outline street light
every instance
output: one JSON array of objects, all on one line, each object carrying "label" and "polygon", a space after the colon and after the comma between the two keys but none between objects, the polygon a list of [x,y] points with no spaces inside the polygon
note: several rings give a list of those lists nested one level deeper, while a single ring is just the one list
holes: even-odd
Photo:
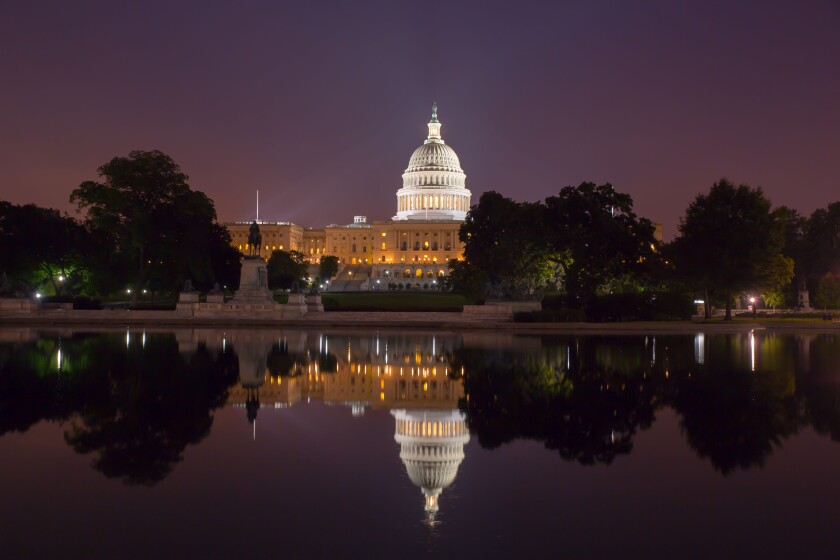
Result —
[{"label": "street light", "polygon": [[749,300],[752,306],[754,319],[757,318],[756,299],[753,295],[749,299]]}]

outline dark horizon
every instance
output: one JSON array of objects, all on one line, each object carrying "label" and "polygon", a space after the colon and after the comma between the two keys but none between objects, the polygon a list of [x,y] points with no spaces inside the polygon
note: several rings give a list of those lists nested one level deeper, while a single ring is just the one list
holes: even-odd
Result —
[{"label": "dark horizon", "polygon": [[381,221],[393,216],[402,173],[413,150],[424,141],[432,103],[439,103],[443,137],[459,154],[474,201],[488,189],[518,200],[540,200],[580,181],[608,182],[633,196],[637,213],[664,224],[666,240],[674,236],[678,220],[691,200],[721,178],[762,187],[774,204],[791,206],[806,214],[840,198],[840,2],[825,0],[802,5],[789,2],[703,2],[681,7],[666,1],[646,3],[641,10],[617,1],[512,4],[500,2],[432,3],[418,7],[387,2],[295,4],[249,3],[223,8],[195,2],[126,5],[0,2],[0,73],[7,78],[0,92],[6,134],[0,135],[0,198],[73,211],[69,193],[110,158],[136,150],[160,149],[173,157],[190,177],[190,185],[213,198],[221,221],[253,219],[257,188],[260,192],[260,218],[292,221],[311,228],[351,222],[354,214]]}]

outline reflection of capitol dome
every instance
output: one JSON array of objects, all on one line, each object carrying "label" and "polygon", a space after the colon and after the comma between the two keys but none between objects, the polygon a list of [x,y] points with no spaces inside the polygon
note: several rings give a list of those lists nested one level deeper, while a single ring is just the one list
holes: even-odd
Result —
[{"label": "reflection of capitol dome", "polygon": [[442,490],[452,484],[456,477],[459,466],[464,458],[463,446],[470,440],[464,414],[456,410],[445,411],[423,410],[393,410],[392,414],[396,419],[395,439],[401,446],[400,457],[406,467],[407,473],[411,481],[422,489],[425,499],[425,508],[429,521],[433,521],[439,506],[439,497]]},{"label": "reflection of capitol dome", "polygon": [[398,202],[398,211],[393,220],[464,220],[470,205],[470,191],[465,188],[466,175],[460,166],[460,161],[454,150],[443,141],[440,133],[441,125],[437,117],[437,105],[433,106],[432,120],[428,123],[429,133],[423,145],[415,150],[403,175],[403,188],[397,192]]}]

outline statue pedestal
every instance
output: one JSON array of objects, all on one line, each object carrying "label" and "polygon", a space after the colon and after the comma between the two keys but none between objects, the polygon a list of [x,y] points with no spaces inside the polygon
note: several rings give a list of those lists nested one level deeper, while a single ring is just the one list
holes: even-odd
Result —
[{"label": "statue pedestal", "polygon": [[199,292],[180,292],[178,302],[179,304],[186,303],[197,303],[199,300]]},{"label": "statue pedestal", "polygon": [[800,310],[807,311],[811,310],[809,299],[809,291],[807,289],[798,291],[798,305],[797,305]]},{"label": "statue pedestal", "polygon": [[319,294],[311,294],[306,296],[306,304],[308,312],[323,312],[324,308]]},{"label": "statue pedestal", "polygon": [[224,293],[208,293],[206,297],[207,303],[224,303]]},{"label": "statue pedestal", "polygon": [[268,288],[266,262],[261,257],[245,257],[242,262],[240,281],[240,285],[231,302],[235,304],[275,304],[274,300]]},{"label": "statue pedestal", "polygon": [[288,302],[284,307],[284,315],[287,314],[290,316],[297,316],[305,314],[307,311],[307,306],[304,295],[299,293],[291,293],[288,297]]}]

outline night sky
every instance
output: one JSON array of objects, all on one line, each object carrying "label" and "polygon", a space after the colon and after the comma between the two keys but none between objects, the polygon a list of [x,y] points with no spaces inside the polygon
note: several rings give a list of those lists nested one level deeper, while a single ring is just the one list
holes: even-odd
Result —
[{"label": "night sky", "polygon": [[580,181],[610,182],[634,197],[638,213],[664,223],[668,239],[689,201],[721,177],[762,187],[774,203],[790,205],[805,213],[840,199],[840,1],[759,1],[401,2],[235,2],[41,2],[0,0],[0,198],[71,210],[69,192],[112,157],[137,149],[159,149],[171,155],[190,177],[191,186],[214,198],[220,220],[253,220],[256,188],[260,190],[262,220],[289,220],[311,227],[350,222],[359,213],[380,221],[394,215],[401,175],[413,150],[424,140],[433,100],[438,102],[443,137],[459,154],[474,201],[487,189],[521,200],[538,200]]}]

